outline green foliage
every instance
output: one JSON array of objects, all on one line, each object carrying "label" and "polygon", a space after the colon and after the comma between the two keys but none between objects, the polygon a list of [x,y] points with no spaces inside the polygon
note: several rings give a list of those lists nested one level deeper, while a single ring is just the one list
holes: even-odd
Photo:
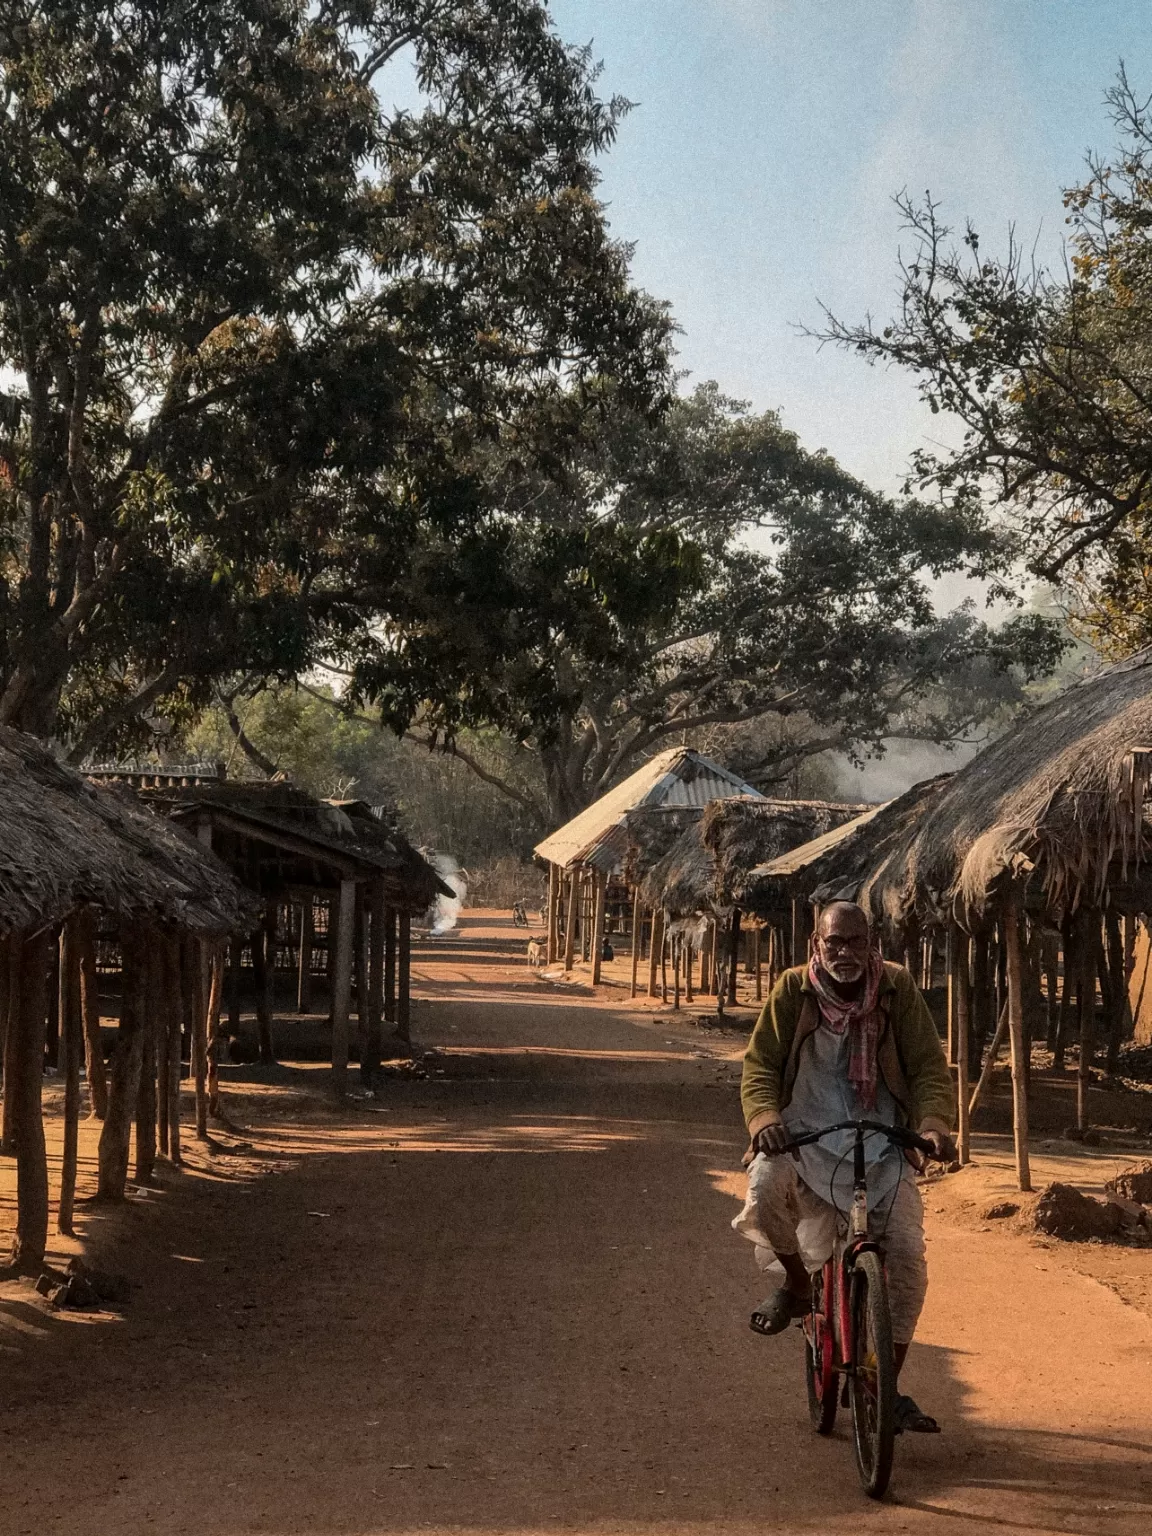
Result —
[{"label": "green foliage", "polygon": [[[915,254],[905,267],[901,313],[882,329],[831,321],[828,335],[874,362],[895,362],[917,374],[925,403],[960,418],[965,434],[954,452],[918,454],[913,473],[921,488],[936,488],[962,519],[988,526],[992,569],[999,567],[1005,588],[1015,589],[1020,568],[1071,588],[1078,629],[1115,656],[1152,641],[1152,133],[1152,116],[1122,74],[1107,99],[1123,139],[1111,161],[1090,161],[1087,181],[1065,193],[1070,231],[1070,265],[1056,274],[1036,269],[1014,243],[1003,261],[988,256],[971,226],[957,249],[932,205],[902,204],[916,241]],[[985,514],[990,504],[997,511],[995,527]]]},{"label": "green foliage", "polygon": [[[625,103],[600,101],[587,52],[563,45],[535,0],[189,0],[178,6],[103,0],[12,0],[0,26],[0,84],[6,109],[0,149],[0,365],[17,377],[0,402],[0,721],[67,738],[77,758],[101,743],[130,746],[150,709],[186,720],[209,701],[216,679],[237,674],[295,677],[336,641],[388,616],[392,584],[426,515],[449,542],[477,513],[467,496],[428,497],[426,485],[451,488],[456,463],[530,411],[549,415],[558,438],[600,378],[644,408],[664,389],[666,317],[628,282],[627,249],[609,239],[596,197],[595,156],[610,144]],[[424,106],[398,112],[386,106],[387,68],[413,68]]]},{"label": "green foliage", "polygon": [[601,428],[568,461],[491,456],[475,463],[476,499],[493,507],[464,538],[425,544],[391,629],[348,648],[353,698],[373,702],[397,731],[418,715],[424,732],[450,745],[460,727],[495,721],[540,761],[553,823],[578,811],[644,755],[718,725],[802,715],[809,727],[803,739],[780,737],[758,766],[769,779],[787,776],[796,757],[832,749],[855,752],[881,741],[934,688],[942,706],[920,714],[925,732],[937,739],[962,734],[986,709],[974,675],[943,704],[940,681],[980,662],[996,696],[1051,666],[1063,643],[1040,616],[1021,616],[995,633],[965,610],[941,620],[934,612],[926,576],[984,566],[990,547],[983,529],[946,510],[881,497],[848,475],[828,455],[808,453],[772,413],[756,415],[709,384],[652,421],[608,398]]}]

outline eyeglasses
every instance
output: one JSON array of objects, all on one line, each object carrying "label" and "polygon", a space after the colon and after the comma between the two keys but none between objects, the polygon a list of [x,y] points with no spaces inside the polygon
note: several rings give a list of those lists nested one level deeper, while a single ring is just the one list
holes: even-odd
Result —
[{"label": "eyeglasses", "polygon": [[830,934],[822,936],[819,940],[820,944],[829,951],[852,950],[859,952],[863,952],[867,950],[869,943],[869,938],[868,934],[849,936]]}]

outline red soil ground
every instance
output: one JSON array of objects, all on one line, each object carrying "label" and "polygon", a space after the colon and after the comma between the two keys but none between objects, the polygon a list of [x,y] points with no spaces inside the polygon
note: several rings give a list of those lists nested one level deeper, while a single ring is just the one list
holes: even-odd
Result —
[{"label": "red soil ground", "polygon": [[[337,1114],[324,1105],[322,1068],[230,1069],[230,1113],[246,1126],[114,1213],[86,1209],[80,1245],[140,1284],[123,1314],[53,1314],[26,1285],[0,1290],[0,1532],[81,1536],[266,1536],[450,1532],[743,1533],[1021,1531],[1136,1536],[1152,1528],[1149,1252],[1049,1243],[980,1219],[983,1204],[1011,1187],[1003,1138],[978,1137],[978,1165],[928,1191],[931,1290],[907,1383],[947,1432],[901,1442],[890,1501],[871,1506],[858,1491],[846,1429],[821,1442],[807,1428],[799,1334],[764,1341],[747,1330],[748,1307],[761,1294],[749,1247],[727,1229],[739,1197],[738,1037],[701,1032],[690,1017],[629,1006],[622,988],[554,987],[529,973],[503,919],[469,913],[462,938],[419,950],[414,1031],[441,1052],[427,1081],[401,1079]],[[1038,1152],[1039,1174],[1098,1182],[1126,1159],[1123,1147],[1072,1153],[1057,1142]]]}]

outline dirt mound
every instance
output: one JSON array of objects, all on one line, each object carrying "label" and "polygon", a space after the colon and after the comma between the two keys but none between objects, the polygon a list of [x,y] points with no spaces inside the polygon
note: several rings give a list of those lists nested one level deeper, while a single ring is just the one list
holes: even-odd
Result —
[{"label": "dirt mound", "polygon": [[1105,1184],[1106,1189],[1130,1201],[1152,1205],[1152,1163],[1146,1162],[1141,1165],[1126,1169]]},{"label": "dirt mound", "polygon": [[1071,1185],[1053,1182],[1042,1191],[1035,1207],[1034,1222],[1037,1229],[1049,1235],[1075,1241],[1114,1239],[1119,1234],[1123,1221],[1123,1212],[1114,1205],[1083,1194]]}]

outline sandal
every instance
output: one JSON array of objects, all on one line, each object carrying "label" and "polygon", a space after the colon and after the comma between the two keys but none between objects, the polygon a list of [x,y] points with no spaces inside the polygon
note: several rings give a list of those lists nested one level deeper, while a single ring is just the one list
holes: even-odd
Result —
[{"label": "sandal", "polygon": [[808,1314],[811,1304],[810,1296],[801,1296],[783,1286],[760,1304],[751,1314],[750,1328],[763,1335],[770,1336],[785,1331],[791,1322]]},{"label": "sandal", "polygon": [[903,1394],[897,1396],[895,1407],[895,1433],[900,1434],[906,1432],[936,1434],[941,1432],[941,1427],[933,1417],[923,1412],[911,1397]]}]

